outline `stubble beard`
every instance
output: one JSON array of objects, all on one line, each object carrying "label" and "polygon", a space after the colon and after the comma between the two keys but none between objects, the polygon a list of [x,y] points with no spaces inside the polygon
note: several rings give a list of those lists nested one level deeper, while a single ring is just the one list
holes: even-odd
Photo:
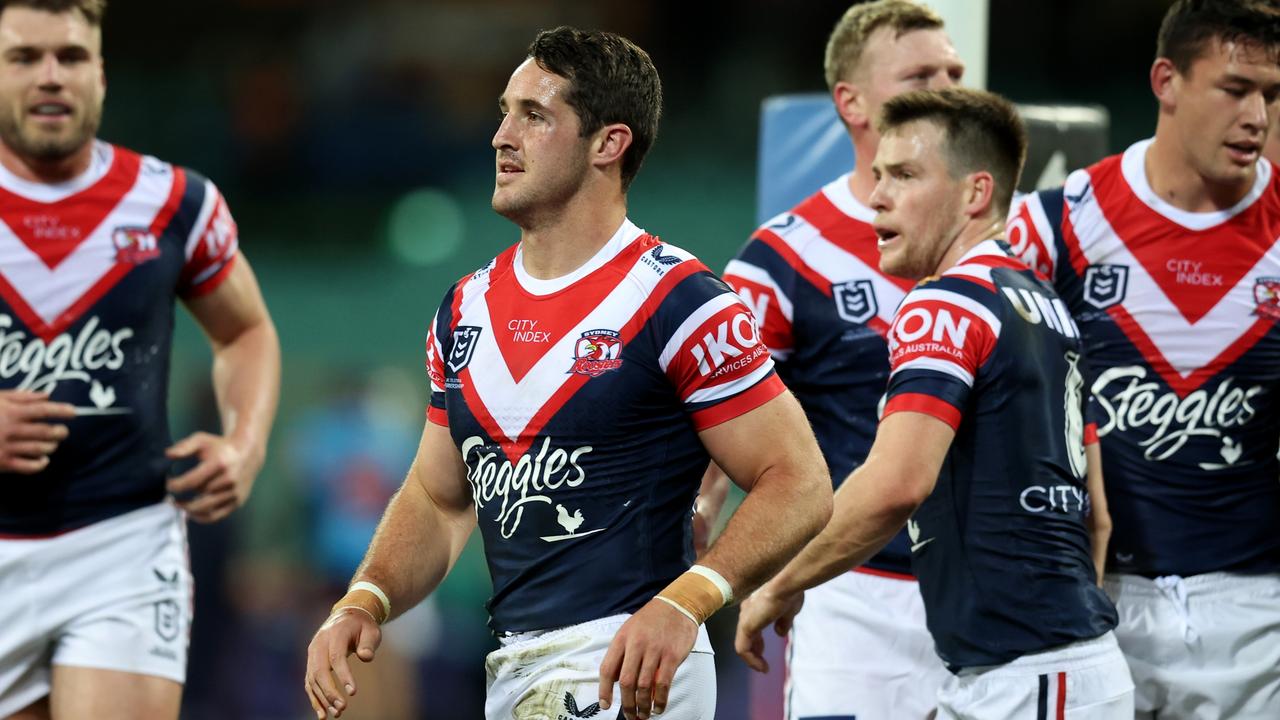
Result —
[{"label": "stubble beard", "polygon": [[55,162],[66,159],[79,151],[94,138],[99,126],[101,115],[100,108],[97,112],[86,113],[68,132],[53,134],[43,132],[24,123],[22,118],[16,118],[10,113],[0,113],[0,140],[18,155],[40,162]]}]

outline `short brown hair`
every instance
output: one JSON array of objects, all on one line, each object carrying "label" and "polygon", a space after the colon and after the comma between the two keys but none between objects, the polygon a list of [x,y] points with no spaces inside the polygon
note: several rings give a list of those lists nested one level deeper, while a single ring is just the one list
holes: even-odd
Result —
[{"label": "short brown hair", "polygon": [[540,32],[529,47],[528,54],[542,69],[570,80],[565,97],[566,102],[578,115],[581,125],[581,136],[586,137],[607,124],[622,123],[632,130],[632,143],[623,156],[621,167],[622,188],[625,192],[638,172],[645,156],[655,141],[662,109],[662,89],[658,74],[648,54],[628,39],[609,32],[588,31],[563,26]]},{"label": "short brown hair", "polygon": [[25,7],[56,14],[77,10],[82,14],[90,25],[96,27],[101,27],[107,4],[106,0],[0,0],[0,14],[9,7]]},{"label": "short brown hair", "polygon": [[881,27],[890,27],[899,36],[911,31],[927,29],[941,29],[944,25],[943,19],[931,9],[908,0],[877,0],[873,2],[856,4],[849,8],[837,23],[830,36],[825,50],[824,65],[825,78],[829,89],[833,90],[836,83],[849,78],[859,65],[868,40],[872,33]]},{"label": "short brown hair", "polygon": [[1273,0],[1179,0],[1170,7],[1162,22],[1157,41],[1157,57],[1169,59],[1180,73],[1186,75],[1195,60],[1202,55],[1208,42],[1215,39],[1225,43],[1242,42],[1266,51],[1274,62],[1280,61],[1280,5]]},{"label": "short brown hair", "polygon": [[946,136],[945,153],[949,172],[954,177],[982,170],[990,172],[994,180],[993,205],[1003,212],[1009,206],[1025,160],[1027,141],[1025,125],[1013,104],[997,94],[981,90],[953,87],[939,90],[916,90],[892,98],[883,106],[878,128],[881,134],[915,121],[932,122],[942,128]]}]

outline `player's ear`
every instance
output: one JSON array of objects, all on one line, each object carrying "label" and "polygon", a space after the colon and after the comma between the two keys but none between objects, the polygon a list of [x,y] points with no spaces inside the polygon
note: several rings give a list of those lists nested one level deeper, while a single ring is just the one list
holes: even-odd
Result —
[{"label": "player's ear", "polygon": [[1162,110],[1172,111],[1176,105],[1176,93],[1181,77],[1173,63],[1170,59],[1161,57],[1154,61],[1149,74],[1151,88],[1160,105]]},{"label": "player's ear", "polygon": [[988,171],[978,171],[968,175],[966,179],[965,211],[968,216],[976,218],[985,215],[991,207],[994,201],[995,189],[994,177]]},{"label": "player's ear", "polygon": [[866,129],[873,121],[867,102],[866,95],[855,84],[845,81],[841,81],[836,83],[832,90],[832,99],[838,114],[846,125],[852,128]]},{"label": "player's ear", "polygon": [[614,163],[621,165],[621,160],[632,143],[633,137],[630,127],[622,123],[615,123],[604,126],[594,134],[590,148],[592,164],[598,167],[602,167]]}]

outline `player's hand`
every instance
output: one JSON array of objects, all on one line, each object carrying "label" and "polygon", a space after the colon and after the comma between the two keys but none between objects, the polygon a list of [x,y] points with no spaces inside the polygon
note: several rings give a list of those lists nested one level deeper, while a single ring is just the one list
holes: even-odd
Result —
[{"label": "player's hand", "polygon": [[[704,505],[698,504],[692,519],[693,539],[693,546],[696,557],[701,558],[709,548],[711,536],[715,520],[709,516],[709,512],[704,510]],[[719,508],[716,508],[718,514]]]},{"label": "player's hand", "polygon": [[795,617],[801,610],[804,600],[803,593],[787,596],[775,595],[766,584],[741,603],[735,641],[735,652],[754,670],[764,673],[769,672],[769,667],[763,656],[764,650],[763,629],[772,624],[778,636],[784,636],[791,630]]},{"label": "player's hand", "polygon": [[[318,719],[324,720],[329,712],[335,717],[340,717],[347,707],[347,698],[355,695],[357,691],[356,683],[347,661],[348,656],[354,652],[360,660],[367,663],[372,661],[381,640],[381,629],[369,614],[359,609],[346,608],[332,614],[320,628],[312,639],[308,649],[304,689]],[[343,692],[339,693],[338,684],[342,686]]]},{"label": "player's hand", "polygon": [[75,407],[67,403],[48,401],[49,394],[20,390],[2,390],[0,394],[0,471],[24,474],[33,474],[42,470],[48,465],[50,456],[68,433],[66,425],[53,420],[68,420],[75,417]]},{"label": "player's hand", "polygon": [[624,623],[612,640],[600,668],[599,700],[601,710],[607,710],[612,702],[614,684],[620,687],[622,711],[627,720],[645,719],[666,709],[671,684],[678,666],[687,658],[697,638],[698,628],[693,621],[663,601],[655,599],[649,602]]},{"label": "player's hand", "polygon": [[178,505],[188,512],[194,520],[204,523],[215,522],[224,518],[247,501],[255,478],[262,465],[263,460],[260,454],[247,453],[227,438],[204,432],[196,432],[168,448],[165,454],[171,459],[195,457],[199,462],[185,473],[168,481],[166,490],[179,496]]}]

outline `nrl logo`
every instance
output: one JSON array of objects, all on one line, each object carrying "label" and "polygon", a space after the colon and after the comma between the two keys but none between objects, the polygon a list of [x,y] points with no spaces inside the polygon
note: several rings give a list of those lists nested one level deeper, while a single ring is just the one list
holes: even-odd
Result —
[{"label": "nrl logo", "polygon": [[832,294],[838,314],[841,318],[851,323],[862,324],[874,317],[878,310],[873,286],[871,280],[853,280],[832,284]]},{"label": "nrl logo", "polygon": [[472,358],[482,329],[477,326],[459,326],[453,330],[452,342],[449,355],[446,362],[448,368],[456,374],[466,367]]},{"label": "nrl logo", "polygon": [[1123,265],[1109,264],[1099,264],[1088,267],[1085,273],[1083,294],[1084,300],[1100,310],[1119,304],[1124,300],[1126,293],[1129,268]]}]

